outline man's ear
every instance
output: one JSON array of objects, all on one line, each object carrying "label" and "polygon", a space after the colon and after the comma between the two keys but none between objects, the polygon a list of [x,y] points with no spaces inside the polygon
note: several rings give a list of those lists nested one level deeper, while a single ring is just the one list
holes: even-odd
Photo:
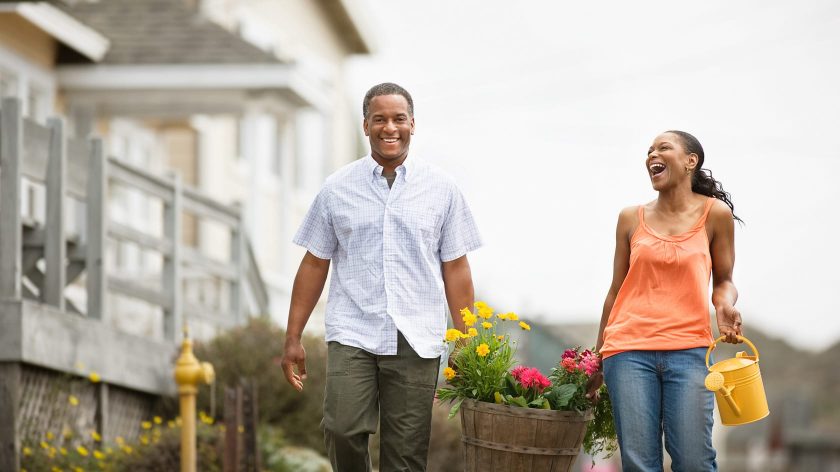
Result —
[{"label": "man's ear", "polygon": [[364,134],[365,136],[369,136],[369,132],[368,123],[366,118],[364,118],[363,121],[363,128]]},{"label": "man's ear", "polygon": [[410,134],[413,135],[414,135],[415,129],[415,121],[413,115],[411,118],[410,125],[411,123],[410,130]]}]

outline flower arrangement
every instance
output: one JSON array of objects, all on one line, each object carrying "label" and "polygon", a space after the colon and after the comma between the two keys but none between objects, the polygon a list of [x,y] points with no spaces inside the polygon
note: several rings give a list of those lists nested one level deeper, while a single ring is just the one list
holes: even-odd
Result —
[{"label": "flower arrangement", "polygon": [[437,389],[438,400],[453,402],[449,415],[450,419],[457,414],[464,399],[471,399],[516,407],[585,412],[590,409],[595,417],[588,426],[583,445],[584,451],[593,456],[604,453],[609,457],[617,448],[616,434],[607,390],[603,385],[598,392],[599,402],[586,398],[587,386],[591,377],[600,371],[600,357],[590,350],[567,349],[548,378],[536,368],[517,365],[514,358],[515,348],[509,334],[501,334],[500,323],[515,322],[523,331],[531,331],[531,326],[513,313],[496,314],[485,302],[475,302],[475,313],[466,307],[460,311],[467,329],[465,333],[453,328],[446,332],[445,341],[452,350],[449,367],[443,369],[447,385]]}]

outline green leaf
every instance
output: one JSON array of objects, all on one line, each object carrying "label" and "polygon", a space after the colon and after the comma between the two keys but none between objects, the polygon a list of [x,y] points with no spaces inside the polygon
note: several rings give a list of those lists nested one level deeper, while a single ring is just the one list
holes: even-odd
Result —
[{"label": "green leaf", "polygon": [[462,403],[464,399],[460,399],[454,404],[450,410],[448,417],[448,419],[451,419],[458,413]]},{"label": "green leaf", "polygon": [[560,409],[568,405],[569,402],[577,390],[577,386],[573,384],[566,384],[554,387],[549,391],[544,394],[544,395],[551,403],[554,409]]},{"label": "green leaf", "polygon": [[509,403],[514,406],[519,406],[525,408],[529,407],[527,402],[522,396],[518,396],[514,397],[508,396]]},{"label": "green leaf", "polygon": [[547,403],[546,399],[542,397],[540,397],[528,403],[528,406],[534,408],[543,408],[545,403]]}]

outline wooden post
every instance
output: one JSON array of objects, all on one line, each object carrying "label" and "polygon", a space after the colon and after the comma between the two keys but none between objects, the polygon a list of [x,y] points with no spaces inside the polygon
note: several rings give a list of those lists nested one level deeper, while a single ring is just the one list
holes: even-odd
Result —
[{"label": "wooden post", "polygon": [[231,258],[237,272],[237,276],[235,281],[231,283],[230,309],[236,326],[241,325],[244,319],[246,272],[246,256],[244,224],[242,220],[242,211],[240,206],[240,215],[238,227],[233,228],[231,242]]},{"label": "wooden post", "polygon": [[104,155],[102,139],[91,139],[91,151],[88,180],[87,199],[87,252],[86,256],[87,284],[87,317],[105,321],[106,280],[105,275],[105,257],[107,213],[107,161]]},{"label": "wooden post", "polygon": [[18,472],[20,468],[19,460],[20,456],[20,441],[18,435],[19,427],[18,420],[19,416],[18,412],[21,398],[21,364],[12,362],[1,362],[0,367],[0,471]]},{"label": "wooden post", "polygon": [[164,261],[162,286],[170,301],[170,308],[164,312],[164,330],[165,340],[177,341],[176,337],[182,325],[182,279],[181,264],[182,242],[182,181],[180,175],[175,174],[174,179],[172,202],[165,202],[164,215],[164,237],[171,242],[171,253],[165,256]]},{"label": "wooden post", "polygon": [[259,472],[261,468],[258,445],[258,399],[255,379],[251,378],[243,382],[243,398],[242,403],[243,407],[244,429],[244,468],[246,472]]},{"label": "wooden post", "polygon": [[101,382],[96,385],[98,401],[96,419],[96,426],[98,431],[101,436],[103,443],[112,441],[115,439],[109,426],[110,409],[109,392],[108,384]]},{"label": "wooden post", "polygon": [[21,185],[21,164],[23,133],[23,126],[20,100],[7,98],[2,100],[2,107],[0,111],[0,218],[3,228],[3,236],[0,240],[0,299],[21,299],[22,244],[22,228],[20,203]]},{"label": "wooden post", "polygon": [[223,466],[223,472],[238,472],[240,463],[240,453],[239,442],[240,438],[239,427],[242,423],[242,397],[241,386],[235,388],[224,386],[224,418],[225,430]]},{"label": "wooden post", "polygon": [[47,196],[46,221],[45,262],[46,266],[44,283],[41,298],[43,302],[57,307],[63,311],[65,307],[65,300],[63,295],[66,284],[66,243],[64,219],[64,201],[66,181],[67,157],[67,147],[64,122],[61,118],[50,118],[47,123],[50,130],[50,140],[46,182]]}]

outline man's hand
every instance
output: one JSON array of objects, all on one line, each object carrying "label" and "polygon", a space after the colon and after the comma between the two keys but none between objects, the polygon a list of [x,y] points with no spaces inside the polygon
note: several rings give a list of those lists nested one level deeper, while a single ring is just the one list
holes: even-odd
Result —
[{"label": "man's hand", "polygon": [[[284,347],[284,355],[281,362],[282,368],[287,381],[291,385],[299,392],[303,390],[303,381],[307,379],[305,362],[306,356],[305,350],[299,340],[287,340]],[[297,367],[298,373],[295,372],[295,367]]]},{"label": "man's hand", "polygon": [[715,307],[718,329],[720,336],[724,336],[724,342],[736,344],[742,342],[736,337],[742,336],[741,325],[741,317],[739,311],[732,305],[727,303]]}]

